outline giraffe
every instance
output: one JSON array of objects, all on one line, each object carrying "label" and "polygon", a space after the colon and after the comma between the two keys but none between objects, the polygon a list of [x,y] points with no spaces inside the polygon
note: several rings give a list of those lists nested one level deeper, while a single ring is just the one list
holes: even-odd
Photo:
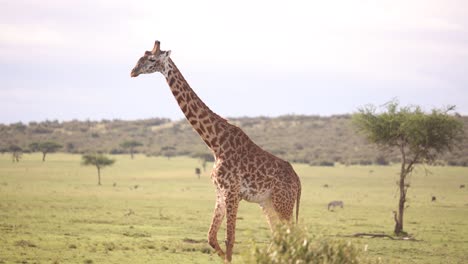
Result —
[{"label": "giraffe", "polygon": [[[296,222],[298,221],[301,186],[300,179],[289,163],[264,150],[253,142],[240,128],[232,124],[212,111],[197,95],[189,85],[170,57],[171,51],[164,51],[160,49],[160,42],[156,41],[152,51],[146,51],[131,72],[131,77],[136,77],[141,74],[147,74],[159,72],[165,77],[173,95],[189,123],[211,150],[215,158],[211,178],[216,188],[216,201],[211,224],[208,233],[208,243],[227,264],[231,262],[235,237],[235,230],[238,207],[241,200],[258,203],[265,214],[271,230],[279,222],[288,222],[292,220],[294,208],[296,204]],[[226,216],[226,253],[221,248],[217,239],[217,232]]]}]

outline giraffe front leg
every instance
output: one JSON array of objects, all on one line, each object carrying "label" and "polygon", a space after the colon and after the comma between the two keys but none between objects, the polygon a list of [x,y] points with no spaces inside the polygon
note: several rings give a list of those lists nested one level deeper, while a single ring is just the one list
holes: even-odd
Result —
[{"label": "giraffe front leg", "polygon": [[233,249],[233,248],[235,241],[235,233],[237,214],[239,202],[239,199],[237,194],[233,194],[230,198],[229,195],[226,199],[227,222],[226,229],[226,252],[225,263],[230,263],[232,259]]},{"label": "giraffe front leg", "polygon": [[225,255],[224,251],[220,248],[217,238],[217,234],[219,229],[220,228],[226,212],[226,205],[224,199],[225,198],[221,195],[219,191],[217,191],[217,198],[215,207],[212,220],[208,234],[208,240],[209,244],[216,252],[220,257],[224,259]]}]

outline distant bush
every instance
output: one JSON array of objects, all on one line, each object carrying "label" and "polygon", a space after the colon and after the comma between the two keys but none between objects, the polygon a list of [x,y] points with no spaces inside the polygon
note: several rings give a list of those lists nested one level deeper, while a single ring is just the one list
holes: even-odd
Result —
[{"label": "distant bush", "polygon": [[328,161],[322,161],[318,164],[321,166],[327,166],[332,167],[336,164],[334,162]]},{"label": "distant bush", "polygon": [[284,226],[277,229],[273,234],[272,242],[269,246],[261,247],[254,244],[248,257],[247,263],[271,264],[272,263],[300,263],[321,264],[325,263],[329,264],[356,263],[354,264],[365,263],[380,263],[380,261],[373,261],[362,255],[362,251],[358,249],[355,245],[350,242],[339,240],[320,237],[315,237],[308,234],[307,229],[296,226],[294,227]]},{"label": "distant bush", "polygon": [[75,146],[75,144],[71,142],[67,142],[69,143],[66,143],[65,148],[66,152],[73,153],[74,153],[75,149],[76,151]]},{"label": "distant bush", "polygon": [[294,158],[290,160],[288,160],[294,163],[301,163],[306,164],[311,162],[308,159],[304,158]]},{"label": "distant bush", "polygon": [[31,132],[38,134],[46,134],[51,133],[54,131],[51,129],[47,128],[43,126],[37,126],[31,130],[33,131]]},{"label": "distant bush", "polygon": [[447,162],[443,160],[437,160],[431,163],[433,164],[430,165],[439,166],[446,166],[447,164]]},{"label": "distant bush", "polygon": [[214,162],[214,157],[212,153],[206,152],[198,152],[200,153],[196,153],[189,155],[193,158],[196,158],[201,160],[204,161],[210,162]]},{"label": "distant bush", "polygon": [[388,161],[384,155],[380,155],[378,156],[377,156],[375,160],[375,164],[385,166],[389,165],[390,162]]},{"label": "distant bush", "polygon": [[331,167],[335,166],[335,163],[332,161],[314,161],[309,163],[310,166],[320,166]]},{"label": "distant bush", "polygon": [[446,163],[450,166],[457,166],[468,167],[468,160],[450,160]]},{"label": "distant bush", "polygon": [[368,165],[372,165],[372,161],[370,160],[360,160],[359,163],[359,165],[368,166]]},{"label": "distant bush", "polygon": [[113,155],[118,154],[122,154],[126,153],[124,150],[116,148],[112,148],[114,149],[111,149],[109,153]]},{"label": "distant bush", "polygon": [[28,127],[21,122],[17,122],[19,123],[14,123],[10,125],[10,127],[18,132],[25,132],[27,128]]}]

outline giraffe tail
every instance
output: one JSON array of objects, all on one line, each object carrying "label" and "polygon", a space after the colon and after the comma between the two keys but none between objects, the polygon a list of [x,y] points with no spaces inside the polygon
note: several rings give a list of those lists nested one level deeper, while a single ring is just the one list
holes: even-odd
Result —
[{"label": "giraffe tail", "polygon": [[301,184],[299,180],[298,189],[296,200],[296,224],[298,223],[299,211],[300,200],[301,194]]}]

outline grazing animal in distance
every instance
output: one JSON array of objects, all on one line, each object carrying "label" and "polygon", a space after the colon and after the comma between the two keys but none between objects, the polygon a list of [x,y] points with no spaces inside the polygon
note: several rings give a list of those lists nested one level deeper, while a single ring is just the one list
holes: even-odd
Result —
[{"label": "grazing animal in distance", "polygon": [[[240,128],[232,124],[212,111],[198,96],[192,89],[170,57],[171,52],[160,50],[160,42],[156,41],[152,51],[146,51],[131,72],[132,77],[156,72],[160,72],[165,78],[175,98],[187,120],[212,152],[215,158],[214,166],[211,177],[216,189],[216,202],[211,224],[208,234],[208,243],[225,262],[231,262],[235,237],[235,230],[238,207],[241,200],[258,203],[263,210],[272,229],[278,221],[287,222],[292,220],[294,208],[296,205],[296,221],[298,220],[301,185],[300,180],[290,163],[283,160],[264,150],[253,142]],[[226,253],[221,248],[217,239],[217,235],[225,215],[227,219],[226,230]]]},{"label": "grazing animal in distance", "polygon": [[333,209],[338,206],[343,209],[344,205],[343,201],[330,201],[332,202],[328,203],[328,208],[329,212],[331,207]]},{"label": "grazing animal in distance", "polygon": [[465,185],[463,184],[459,186],[460,189],[465,188]]},{"label": "grazing animal in distance", "polygon": [[434,202],[437,200],[436,196],[432,196],[431,201]]}]

